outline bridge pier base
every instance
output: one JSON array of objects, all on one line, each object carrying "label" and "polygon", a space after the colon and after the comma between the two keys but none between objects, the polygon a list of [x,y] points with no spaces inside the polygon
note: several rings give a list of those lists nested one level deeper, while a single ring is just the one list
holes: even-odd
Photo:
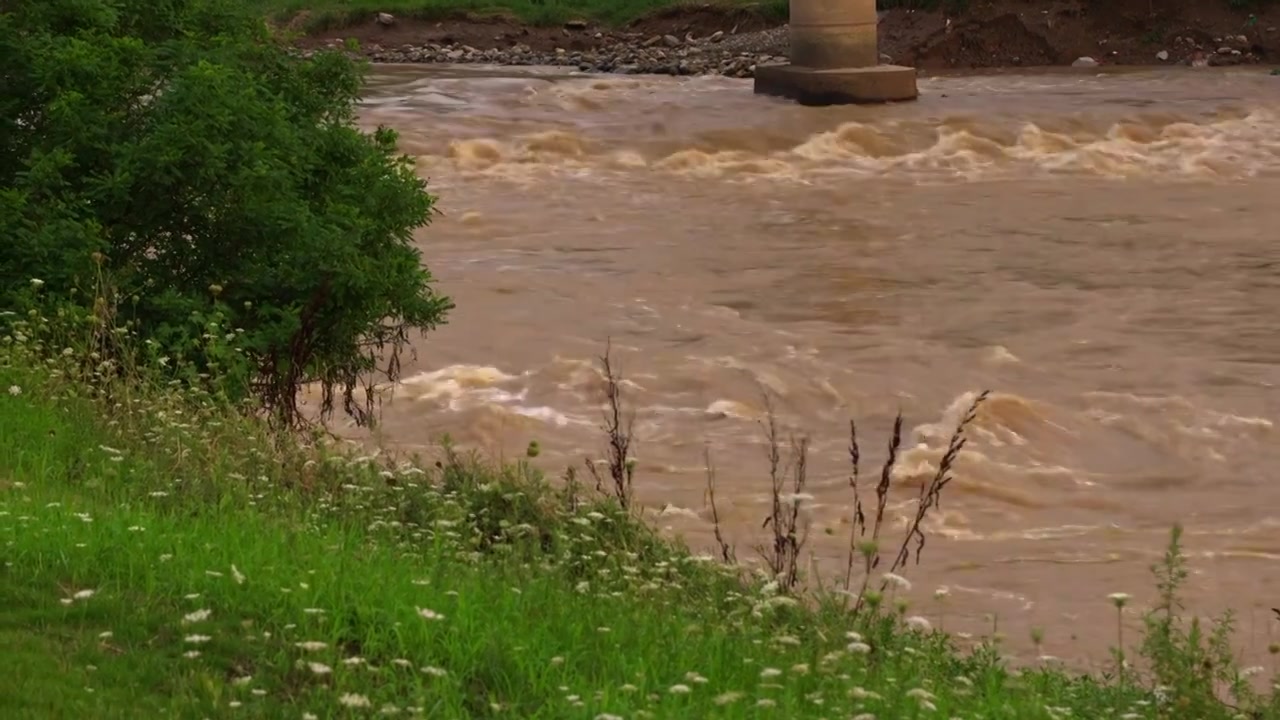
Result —
[{"label": "bridge pier base", "polygon": [[805,105],[827,105],[888,102],[914,100],[918,97],[917,78],[915,68],[892,65],[879,65],[876,0],[790,0],[790,64],[756,66],[754,93],[788,98]]}]

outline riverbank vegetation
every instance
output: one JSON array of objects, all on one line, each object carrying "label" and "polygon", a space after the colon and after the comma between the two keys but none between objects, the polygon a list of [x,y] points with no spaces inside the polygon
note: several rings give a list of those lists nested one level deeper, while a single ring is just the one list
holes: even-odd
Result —
[{"label": "riverbank vegetation", "polygon": [[631,497],[645,470],[631,456],[624,388],[605,358],[606,453],[586,471],[548,480],[532,443],[525,459],[500,465],[450,447],[416,458],[339,442],[296,399],[304,386],[371,423],[378,388],[396,378],[395,356],[413,332],[442,322],[451,303],[433,292],[410,233],[428,220],[432,201],[387,132],[363,133],[353,126],[360,68],[340,53],[299,59],[279,46],[239,4],[212,0],[167,3],[27,0],[0,18],[0,48],[14,92],[0,97],[0,226],[9,242],[0,262],[0,635],[8,663],[0,678],[0,715],[7,718],[262,717],[596,718],[1194,718],[1280,717],[1272,693],[1257,694],[1231,653],[1229,616],[1208,629],[1184,617],[1176,594],[1186,575],[1177,531],[1155,577],[1160,599],[1140,640],[1118,635],[1114,671],[1097,677],[1072,674],[1041,658],[1009,659],[995,635],[966,650],[907,602],[908,573],[922,550],[921,520],[944,491],[964,437],[963,423],[934,479],[923,487],[906,540],[881,534],[895,450],[880,473],[863,478],[858,428],[850,426],[852,532],[848,570],[842,578],[804,577],[805,441],[768,422],[767,486],[773,495],[764,572],[747,572],[726,542],[715,555],[701,555],[655,532]]},{"label": "riverbank vegetation", "polygon": [[[718,13],[729,19],[751,16],[780,24],[788,21],[790,0],[712,0],[705,2],[690,0],[561,0],[548,2],[543,0],[242,0],[264,16],[282,24],[293,22],[297,29],[309,32],[323,32],[370,21],[380,13],[387,13],[399,18],[432,21],[490,18],[504,18],[534,26],[557,26],[569,21],[587,21],[607,27],[617,27],[666,15]],[[1255,11],[1274,5],[1274,0],[1177,0],[1173,3],[1130,0],[1129,4],[1162,24],[1164,15],[1175,5],[1206,8],[1214,10]],[[940,12],[961,16],[990,3],[979,3],[972,0],[876,0],[877,9]],[[1135,13],[1133,19],[1140,21],[1143,13]],[[1114,0],[1097,5],[1118,5]]]},{"label": "riverbank vegetation", "polygon": [[[1177,534],[1156,576],[1162,602],[1148,614],[1146,638],[1116,654],[1115,670],[1101,677],[1074,676],[1046,660],[1007,658],[995,636],[966,652],[907,603],[907,567],[873,528],[884,506],[870,499],[863,522],[874,531],[851,536],[850,576],[813,593],[798,581],[795,511],[804,502],[801,467],[774,452],[774,546],[761,548],[770,572],[751,575],[713,556],[696,554],[657,535],[626,498],[637,466],[608,454],[598,483],[548,482],[536,467],[536,444],[524,461],[498,466],[443,446],[435,462],[347,447],[319,432],[282,432],[224,396],[183,380],[185,367],[139,363],[135,335],[88,315],[48,316],[38,303],[4,314],[0,344],[0,542],[3,546],[0,627],[12,669],[0,677],[0,711],[7,717],[134,717],[141,712],[190,717],[354,717],[378,713],[413,717],[626,718],[705,717],[1223,718],[1280,716],[1271,699],[1256,694],[1231,654],[1229,617],[1211,629],[1183,621],[1176,592],[1185,575]],[[102,333],[115,337],[111,358],[100,353]]]},{"label": "riverbank vegetation", "polygon": [[[399,18],[419,20],[456,20],[468,18],[507,18],[533,26],[557,26],[570,21],[585,21],[616,27],[665,12],[696,11],[699,5],[681,0],[573,0],[557,2],[544,2],[540,0],[244,0],[264,16],[281,23],[293,21],[302,31],[317,32],[369,21],[380,13],[387,13]],[[727,15],[734,12],[753,13],[785,23],[788,12],[788,0],[718,0],[700,7],[710,7]]]}]

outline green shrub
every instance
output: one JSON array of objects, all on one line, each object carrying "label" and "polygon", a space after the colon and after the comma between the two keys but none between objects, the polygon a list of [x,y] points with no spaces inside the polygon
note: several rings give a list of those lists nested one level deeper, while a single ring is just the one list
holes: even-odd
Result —
[{"label": "green shrub", "polygon": [[429,221],[433,200],[406,157],[397,155],[393,131],[361,132],[354,123],[364,66],[336,52],[300,59],[272,35],[262,20],[232,0],[10,0],[0,22],[0,222],[6,248],[0,256],[0,304],[12,308],[30,300],[32,278],[43,280],[49,301],[84,304],[101,292],[84,292],[105,270],[116,294],[106,311],[162,353],[207,365],[202,339],[213,317],[244,353],[235,388],[253,395],[285,420],[297,421],[296,393],[303,383],[321,383],[327,414],[337,398],[360,420],[370,419],[371,394],[356,392],[381,375],[396,376],[399,356],[413,331],[427,331],[443,321],[452,303],[434,292],[411,233]]}]

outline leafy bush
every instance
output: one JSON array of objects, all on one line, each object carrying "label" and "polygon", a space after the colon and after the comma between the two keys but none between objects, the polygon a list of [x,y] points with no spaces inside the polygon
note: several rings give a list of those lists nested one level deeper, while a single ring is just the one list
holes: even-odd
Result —
[{"label": "leafy bush", "polygon": [[354,123],[365,67],[337,52],[301,59],[235,0],[10,0],[0,22],[0,224],[5,244],[0,259],[0,305],[13,308],[30,299],[31,278],[42,280],[50,300],[83,304],[99,293],[60,290],[86,286],[106,271],[116,292],[108,312],[161,352],[208,364],[200,337],[215,314],[243,352],[238,387],[290,422],[298,420],[297,389],[305,383],[321,383],[326,415],[337,397],[359,420],[368,420],[372,409],[371,383],[379,376],[394,378],[411,332],[433,329],[453,305],[431,289],[432,278],[412,244],[412,232],[430,220],[433,200],[406,157],[397,155],[393,131],[361,132]]}]

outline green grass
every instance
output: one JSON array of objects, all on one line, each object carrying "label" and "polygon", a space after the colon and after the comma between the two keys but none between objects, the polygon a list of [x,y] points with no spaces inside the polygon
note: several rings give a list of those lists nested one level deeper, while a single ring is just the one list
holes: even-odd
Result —
[{"label": "green grass", "polygon": [[[357,455],[305,436],[279,436],[204,394],[134,372],[121,381],[102,359],[88,380],[78,380],[49,322],[23,320],[0,334],[0,631],[7,666],[0,676],[0,718],[298,717],[557,718],[1009,718],[1169,717],[1230,718],[1236,713],[1214,699],[1218,680],[1231,681],[1229,656],[1201,653],[1176,632],[1159,631],[1152,657],[1175,669],[1149,681],[1130,670],[1120,679],[1081,677],[1034,665],[1013,670],[994,641],[966,653],[888,594],[856,616],[834,596],[805,601],[663,539],[612,501],[574,486],[548,485],[528,462],[496,467],[446,450],[436,464]],[[1260,717],[1278,717],[1264,701],[1251,697]],[[1203,688],[1200,668],[1212,665],[1216,673]]]},{"label": "green grass", "polygon": [[[356,23],[366,22],[380,12],[387,12],[401,17],[434,20],[456,18],[466,14],[487,15],[505,15],[533,25],[558,25],[568,20],[581,19],[617,26],[673,7],[706,5],[688,0],[245,0],[251,7],[255,7],[263,14],[278,21],[286,21],[303,12],[309,13],[302,29],[313,32],[335,29]],[[727,8],[753,8],[766,17],[785,19],[788,11],[788,0],[716,0],[712,4]]]}]

